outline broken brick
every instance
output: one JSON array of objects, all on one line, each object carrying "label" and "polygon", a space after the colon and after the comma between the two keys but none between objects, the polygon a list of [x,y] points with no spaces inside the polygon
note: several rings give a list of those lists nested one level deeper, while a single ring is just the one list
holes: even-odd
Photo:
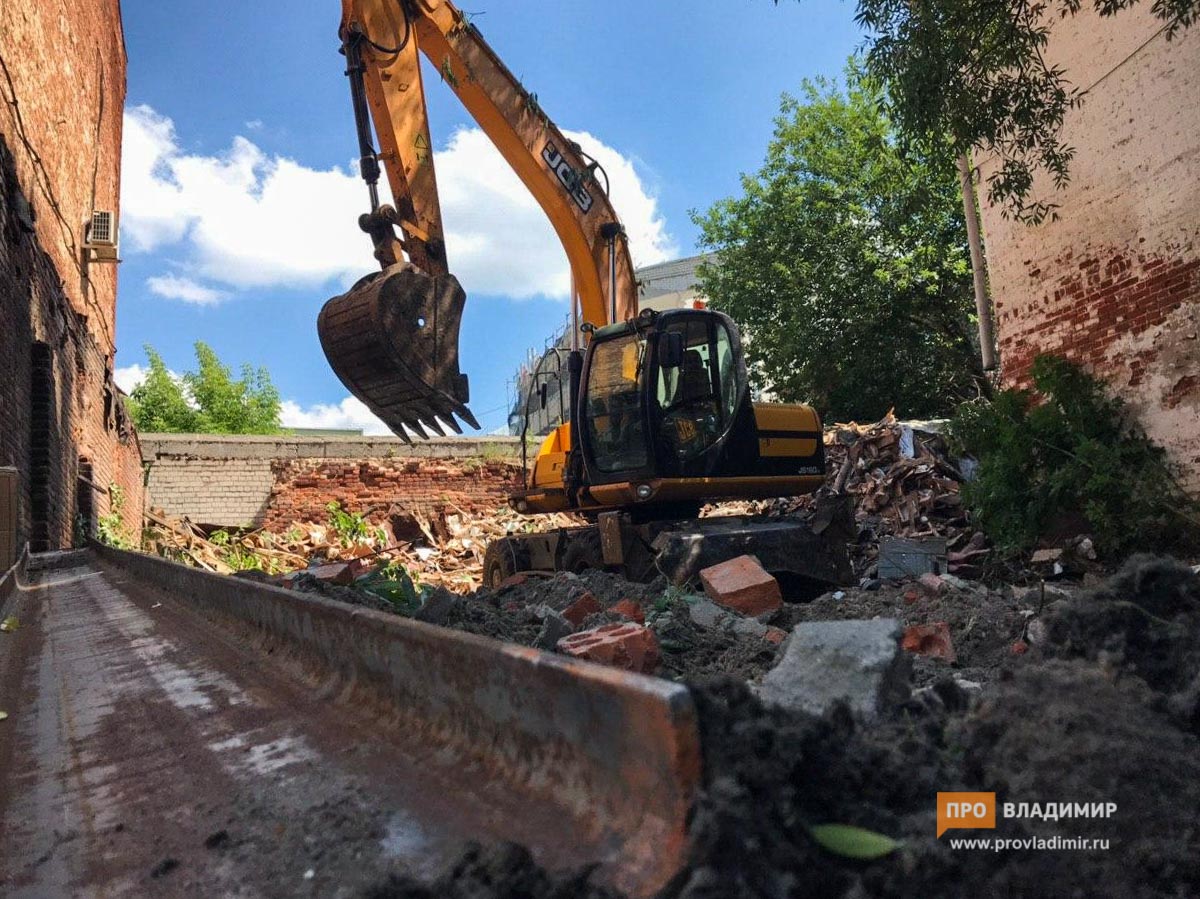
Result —
[{"label": "broken brick", "polygon": [[609,608],[609,612],[618,615],[636,623],[641,624],[645,624],[645,614],[640,604],[630,599],[626,598],[620,601]]},{"label": "broken brick", "polygon": [[909,626],[905,629],[901,644],[903,649],[912,653],[942,660],[951,663],[956,662],[956,655],[952,643],[948,624],[944,622],[935,622],[930,624]]},{"label": "broken brick", "polygon": [[914,589],[910,589],[904,593],[903,597],[905,604],[915,604],[919,598],[918,592]]},{"label": "broken brick", "polygon": [[1029,647],[1027,641],[1019,640],[1011,644],[1010,651],[1012,655],[1023,655],[1028,651]]},{"label": "broken brick", "polygon": [[766,572],[754,556],[743,555],[700,571],[700,577],[706,593],[715,603],[749,616],[757,616],[777,610],[782,604],[781,592],[777,580]]},{"label": "broken brick", "polygon": [[587,617],[598,612],[602,611],[602,607],[594,595],[590,592],[586,592],[561,612],[562,616],[575,627],[579,627]]},{"label": "broken brick", "polygon": [[780,645],[787,636],[787,632],[779,628],[773,627],[768,627],[762,638],[773,645]]},{"label": "broken brick", "polygon": [[529,580],[527,575],[518,573],[509,576],[499,583],[499,589],[521,586]]},{"label": "broken brick", "polygon": [[654,633],[646,627],[630,622],[619,624],[610,624],[573,634],[558,641],[557,649],[566,655],[641,673],[651,674],[657,667],[660,659],[660,650]]},{"label": "broken brick", "polygon": [[336,563],[323,565],[308,569],[306,573],[323,582],[338,585],[350,585],[354,579],[353,570],[349,564],[343,563]]}]

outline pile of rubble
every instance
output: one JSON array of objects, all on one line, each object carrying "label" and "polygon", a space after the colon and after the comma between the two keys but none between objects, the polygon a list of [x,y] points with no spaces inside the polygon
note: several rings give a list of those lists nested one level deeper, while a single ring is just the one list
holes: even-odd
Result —
[{"label": "pile of rubble", "polygon": [[848,497],[854,525],[853,543],[855,568],[861,575],[874,577],[882,537],[945,539],[950,571],[965,576],[977,576],[988,553],[982,537],[969,523],[960,494],[961,485],[970,469],[971,460],[955,463],[937,422],[899,422],[891,412],[874,424],[840,423],[825,429],[824,440],[827,462],[827,483],[814,495],[758,501],[723,503],[705,509],[707,515],[745,514],[778,516],[803,514],[813,518],[814,529],[826,526],[836,497]]},{"label": "pile of rubble", "polygon": [[[1170,559],[1133,558],[1116,577],[1071,589],[989,590],[980,584],[910,580],[875,590],[843,590],[806,605],[783,604],[773,622],[796,621],[772,668],[756,685],[727,678],[688,683],[698,711],[704,769],[689,828],[690,852],[686,866],[654,899],[697,899],[808,895],[855,899],[933,895],[1183,896],[1200,894],[1200,832],[1193,826],[1200,788],[1200,579],[1195,570]],[[369,895],[462,899],[511,895],[617,897],[590,882],[592,869],[548,874],[518,847],[472,848],[432,885],[394,874]],[[966,791],[995,802],[994,830],[943,833],[938,791]],[[956,836],[1005,839],[1009,851],[955,851],[949,841]],[[908,637],[932,616],[942,616],[953,646]],[[545,589],[531,581],[496,592],[508,604],[524,590]],[[722,606],[733,621],[755,620]]]},{"label": "pile of rubble", "polygon": [[537,523],[503,506],[486,513],[472,513],[451,505],[429,517],[419,512],[394,508],[376,519],[382,523],[374,525],[359,518],[360,526],[353,532],[340,529],[333,515],[327,522],[295,522],[283,534],[262,529],[246,531],[205,531],[186,519],[172,518],[155,509],[146,514],[145,550],[213,572],[231,574],[241,571],[260,571],[268,575],[280,575],[333,565],[356,563],[356,575],[376,565],[402,570],[414,581],[463,594],[472,592],[481,586],[483,558],[487,543],[497,538],[538,528],[568,527],[580,524],[574,517],[560,514],[544,516]]}]

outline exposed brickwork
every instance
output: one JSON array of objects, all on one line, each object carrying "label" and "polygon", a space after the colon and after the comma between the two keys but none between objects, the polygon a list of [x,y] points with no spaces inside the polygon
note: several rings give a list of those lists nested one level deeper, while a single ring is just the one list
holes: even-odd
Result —
[{"label": "exposed brickwork", "polygon": [[375,513],[381,522],[393,504],[427,513],[454,506],[467,510],[492,509],[503,504],[521,474],[513,440],[445,440],[406,444],[394,438],[319,438],[207,437],[144,434],[143,444],[151,505],[202,524],[235,527],[265,526],[280,530],[299,520],[324,521],[328,502],[337,501],[350,511]]},{"label": "exposed brickwork", "polygon": [[[1038,307],[1041,315],[1033,316],[1027,306],[1020,315],[998,302],[997,311],[1003,337],[1005,379],[1010,383],[1028,387],[1028,370],[1036,354],[1050,352],[1084,362],[1119,386],[1138,387],[1143,383],[1148,364],[1153,365],[1158,354],[1142,352],[1126,357],[1121,342],[1127,338],[1137,338],[1165,324],[1180,309],[1200,299],[1200,259],[1169,261],[1139,257],[1134,263],[1114,250],[1105,263],[1092,256],[1073,266],[1070,256],[1056,262],[1056,270],[1068,272],[1052,282]],[[1164,398],[1177,405],[1196,384],[1194,378],[1182,378],[1183,393]]]},{"label": "exposed brickwork", "polygon": [[440,510],[488,511],[504,504],[507,496],[519,479],[520,467],[509,461],[463,460],[447,461],[418,459],[346,460],[283,460],[271,464],[275,482],[262,523],[268,528],[285,528],[292,522],[303,520],[325,520],[327,503],[337,501],[345,508],[363,514],[381,516],[394,505],[426,514]]},{"label": "exposed brickwork", "polygon": [[[1078,16],[1055,22],[1046,55],[1049,64],[1062,66],[1075,85],[1088,91],[1083,105],[1069,114],[1062,136],[1077,151],[1068,188],[1057,192],[1039,182],[1034,194],[1060,203],[1059,219],[1034,228],[1002,218],[999,210],[984,205],[983,215],[990,281],[995,303],[1004,384],[1027,387],[1030,363],[1039,353],[1054,353],[1076,360],[1104,378],[1128,402],[1151,437],[1168,449],[1185,483],[1200,493],[1200,103],[1200,28],[1193,27],[1169,42],[1147,7],[1139,6],[1103,20],[1085,8]],[[984,178],[995,168],[995,159],[979,159]]]},{"label": "exposed brickwork", "polygon": [[126,494],[124,517],[130,535],[140,532],[142,481],[138,444],[113,381],[116,267],[83,264],[84,225],[94,208],[117,209],[122,111],[125,91],[125,60],[118,0],[11,0],[0,5],[0,350],[0,463],[19,469],[18,541],[30,540],[36,550],[71,545],[81,498],[79,475],[90,471],[93,486],[83,486],[96,516],[109,513],[109,485],[118,484]]}]

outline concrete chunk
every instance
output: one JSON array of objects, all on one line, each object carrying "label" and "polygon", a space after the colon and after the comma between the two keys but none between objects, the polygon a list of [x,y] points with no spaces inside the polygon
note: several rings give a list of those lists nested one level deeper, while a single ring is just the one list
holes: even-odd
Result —
[{"label": "concrete chunk", "polygon": [[755,556],[743,555],[702,570],[700,575],[706,594],[717,604],[749,616],[756,616],[775,611],[782,603],[781,591],[775,578],[766,572]]},{"label": "concrete chunk", "polygon": [[433,624],[444,625],[459,601],[457,596],[446,590],[438,589],[429,593],[422,605],[416,612],[413,617],[417,620]]},{"label": "concrete chunk", "polygon": [[704,628],[724,627],[732,615],[728,612],[704,597],[694,597],[694,601],[688,601],[688,614],[693,623]]},{"label": "concrete chunk", "polygon": [[574,629],[570,622],[560,614],[545,605],[538,610],[542,614],[542,627],[534,642],[534,647],[548,651],[554,651],[560,641],[573,633]]},{"label": "concrete chunk", "polygon": [[868,717],[875,716],[888,706],[907,698],[910,661],[898,646],[902,628],[894,619],[805,622],[798,625],[786,643],[780,662],[764,678],[757,691],[763,701],[786,708],[821,715],[838,700],[845,700],[855,713]]}]

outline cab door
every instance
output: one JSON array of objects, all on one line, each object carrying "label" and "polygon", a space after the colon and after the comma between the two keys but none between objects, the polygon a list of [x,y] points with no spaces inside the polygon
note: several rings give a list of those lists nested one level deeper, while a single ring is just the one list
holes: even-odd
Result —
[{"label": "cab door", "polygon": [[724,315],[707,311],[682,311],[661,314],[657,340],[661,346],[675,336],[683,351],[666,363],[664,354],[658,352],[652,374],[651,419],[656,437],[654,441],[658,472],[665,477],[702,477],[717,475],[721,470],[722,451],[746,400],[746,374],[736,330]]}]

